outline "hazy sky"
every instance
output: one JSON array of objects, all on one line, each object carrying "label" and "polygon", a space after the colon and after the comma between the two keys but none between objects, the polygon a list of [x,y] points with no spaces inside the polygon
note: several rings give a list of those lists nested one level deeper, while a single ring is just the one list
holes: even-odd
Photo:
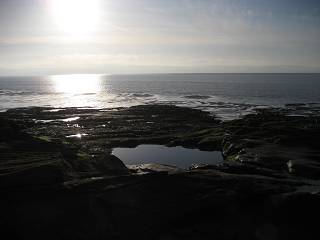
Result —
[{"label": "hazy sky", "polygon": [[124,73],[177,72],[320,72],[320,0],[143,0],[0,0],[0,75],[32,75],[78,73]]}]

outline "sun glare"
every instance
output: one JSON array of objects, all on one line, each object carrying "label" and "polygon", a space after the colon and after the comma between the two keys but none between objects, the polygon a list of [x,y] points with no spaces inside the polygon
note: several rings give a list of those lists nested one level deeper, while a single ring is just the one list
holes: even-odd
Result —
[{"label": "sun glare", "polygon": [[84,36],[96,30],[98,25],[99,13],[100,6],[99,5],[99,0],[51,0],[51,6],[50,6],[53,16],[55,22],[60,31],[72,36]]}]

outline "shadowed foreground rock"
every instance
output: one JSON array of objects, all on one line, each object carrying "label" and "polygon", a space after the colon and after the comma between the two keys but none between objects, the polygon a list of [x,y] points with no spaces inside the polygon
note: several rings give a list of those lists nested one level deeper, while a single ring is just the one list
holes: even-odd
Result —
[{"label": "shadowed foreground rock", "polygon": [[[127,109],[101,110],[68,108],[60,110],[44,108],[13,109],[0,114],[0,186],[1,196],[0,205],[0,235],[6,239],[262,239],[319,239],[317,218],[320,214],[319,155],[319,110],[315,107],[307,110],[316,114],[309,116],[295,116],[297,108],[257,110],[257,114],[250,115],[230,122],[221,122],[201,111],[171,106],[152,105],[132,107]],[[134,147],[143,143],[164,144],[168,146],[182,146],[207,150],[220,150],[224,152],[225,164],[217,166],[196,166],[187,171],[150,164],[129,169],[116,157],[111,154],[112,148],[122,146]]]}]

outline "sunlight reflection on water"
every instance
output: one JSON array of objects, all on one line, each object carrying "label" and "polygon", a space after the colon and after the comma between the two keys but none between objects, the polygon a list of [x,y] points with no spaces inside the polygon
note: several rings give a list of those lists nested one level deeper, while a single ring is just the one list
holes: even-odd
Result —
[{"label": "sunlight reflection on water", "polygon": [[103,83],[103,75],[95,74],[72,74],[68,75],[57,75],[49,76],[49,80],[52,85],[52,92],[59,94],[51,97],[58,99],[59,105],[65,107],[71,106],[75,107],[79,107],[88,106],[92,107],[100,105],[100,101],[105,100],[109,97],[108,92],[106,87]]},{"label": "sunlight reflection on water", "polygon": [[102,89],[102,82],[103,80],[102,75],[90,74],[73,74],[71,75],[57,75],[51,76],[49,77],[52,82],[53,82],[53,86],[56,93],[82,94],[89,93],[97,93],[101,91]]}]

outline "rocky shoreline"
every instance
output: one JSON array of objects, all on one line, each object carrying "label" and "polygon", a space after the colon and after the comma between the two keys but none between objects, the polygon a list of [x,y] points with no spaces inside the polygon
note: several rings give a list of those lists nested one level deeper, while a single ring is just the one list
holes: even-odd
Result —
[{"label": "rocky shoreline", "polygon": [[[235,120],[224,122],[200,110],[164,105],[146,105],[127,108],[105,109],[66,108],[60,109],[34,107],[30,108],[12,109],[0,114],[0,177],[1,205],[0,233],[13,239],[199,239],[312,239],[319,237],[316,218],[320,215],[320,106],[298,104],[280,108],[257,109],[255,114],[251,114]],[[186,171],[177,171],[173,168],[148,164],[128,169],[121,160],[111,154],[113,147],[133,147],[150,143],[171,146],[223,151],[224,164],[213,166],[194,166]]]}]

